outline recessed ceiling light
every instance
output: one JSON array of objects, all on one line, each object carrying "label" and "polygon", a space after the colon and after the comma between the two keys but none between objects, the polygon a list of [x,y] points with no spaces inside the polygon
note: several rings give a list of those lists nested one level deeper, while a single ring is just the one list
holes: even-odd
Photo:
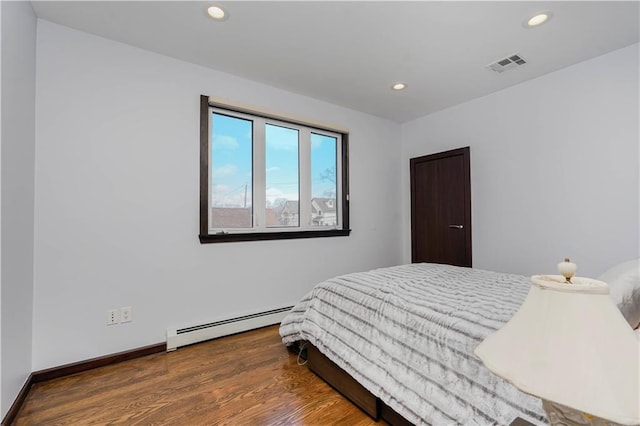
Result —
[{"label": "recessed ceiling light", "polygon": [[524,26],[527,28],[531,28],[539,26],[543,24],[548,21],[551,17],[553,13],[547,11],[537,13],[526,20],[525,19]]},{"label": "recessed ceiling light", "polygon": [[405,89],[408,86],[404,83],[402,83],[398,82],[400,83],[395,83],[392,87],[393,90],[398,91]]},{"label": "recessed ceiling light", "polygon": [[228,19],[228,14],[221,6],[217,5],[213,5],[207,8],[207,14],[213,19],[220,21]]}]

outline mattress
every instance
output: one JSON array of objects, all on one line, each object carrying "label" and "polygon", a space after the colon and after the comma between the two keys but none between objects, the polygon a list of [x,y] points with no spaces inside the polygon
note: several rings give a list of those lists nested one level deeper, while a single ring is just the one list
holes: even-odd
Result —
[{"label": "mattress", "polygon": [[297,341],[308,341],[372,393],[408,420],[416,424],[508,425],[518,415],[535,424],[546,424],[546,417],[539,399],[521,392],[510,384],[491,373],[472,352],[485,337],[505,324],[524,301],[530,286],[530,279],[523,276],[436,264],[419,263],[349,274],[333,278],[319,284],[297,304],[281,323],[280,334],[285,344],[290,345]]}]

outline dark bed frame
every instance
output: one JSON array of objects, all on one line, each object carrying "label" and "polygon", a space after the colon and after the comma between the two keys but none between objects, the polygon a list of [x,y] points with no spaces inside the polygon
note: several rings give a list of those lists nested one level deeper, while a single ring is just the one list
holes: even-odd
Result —
[{"label": "dark bed frame", "polygon": [[412,426],[414,425],[399,414],[366,389],[352,377],[323,354],[313,345],[307,342],[300,342],[291,349],[300,351],[300,348],[306,349],[306,353],[307,365],[309,369],[376,421],[383,420],[389,424],[395,426]]},{"label": "dark bed frame", "polygon": [[[414,424],[403,417],[365,388],[351,376],[323,354],[314,346],[308,342],[298,342],[288,348],[303,356],[309,369],[376,421],[382,420],[393,426],[414,426]],[[533,424],[517,416],[509,426],[534,426]]]}]

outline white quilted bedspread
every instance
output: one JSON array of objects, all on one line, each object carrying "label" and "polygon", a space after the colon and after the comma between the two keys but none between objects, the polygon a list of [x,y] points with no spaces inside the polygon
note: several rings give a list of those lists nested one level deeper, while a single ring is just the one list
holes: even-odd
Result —
[{"label": "white quilted bedspread", "polygon": [[540,400],[525,394],[491,373],[472,352],[484,338],[507,322],[523,302],[530,287],[529,277],[444,265],[422,263],[399,266],[340,276],[319,284],[295,306],[281,324],[280,333],[285,344],[307,340],[389,406],[415,424],[451,425],[508,425],[517,415],[537,424],[546,424],[546,419]]}]

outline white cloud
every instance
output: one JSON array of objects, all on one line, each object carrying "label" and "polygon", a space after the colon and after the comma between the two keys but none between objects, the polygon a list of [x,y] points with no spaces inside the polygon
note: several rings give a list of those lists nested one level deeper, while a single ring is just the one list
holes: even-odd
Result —
[{"label": "white cloud", "polygon": [[237,139],[231,136],[225,135],[220,135],[214,134],[213,139],[213,145],[215,149],[226,149],[233,150],[237,149],[239,145]]},{"label": "white cloud", "polygon": [[225,165],[218,167],[213,168],[212,171],[212,175],[217,178],[230,176],[235,174],[237,169],[237,167],[233,164],[225,164]]},{"label": "white cloud", "polygon": [[311,147],[312,151],[314,149],[320,148],[322,145],[323,140],[316,138],[312,138],[311,141]]},{"label": "white cloud", "polygon": [[267,149],[290,151],[298,151],[298,137],[299,139],[298,131],[274,125],[266,125],[266,145]]},{"label": "white cloud", "polygon": [[227,192],[231,189],[230,188],[228,185],[221,184],[217,184],[219,185],[214,185],[213,189],[213,193],[215,194],[217,193],[218,194],[222,193]]},{"label": "white cloud", "polygon": [[316,149],[326,145],[329,144],[331,148],[335,147],[336,141],[337,140],[333,137],[326,136],[320,135],[316,135],[312,134],[311,139],[311,150]]},{"label": "white cloud", "polygon": [[284,198],[283,196],[284,194],[280,189],[271,187],[266,189],[266,196],[268,199],[273,198],[273,199],[278,198]]},{"label": "white cloud", "polygon": [[267,149],[279,150],[286,151],[298,151],[298,141],[290,138],[271,138],[266,141],[266,145]]},{"label": "white cloud", "polygon": [[287,193],[278,188],[271,187],[266,189],[266,199],[268,203],[273,203],[276,199],[298,200],[299,197],[298,192],[291,192]]},{"label": "white cloud", "polygon": [[270,167],[266,169],[266,171],[267,173],[281,170],[281,168],[277,166],[273,166],[275,167]]}]

